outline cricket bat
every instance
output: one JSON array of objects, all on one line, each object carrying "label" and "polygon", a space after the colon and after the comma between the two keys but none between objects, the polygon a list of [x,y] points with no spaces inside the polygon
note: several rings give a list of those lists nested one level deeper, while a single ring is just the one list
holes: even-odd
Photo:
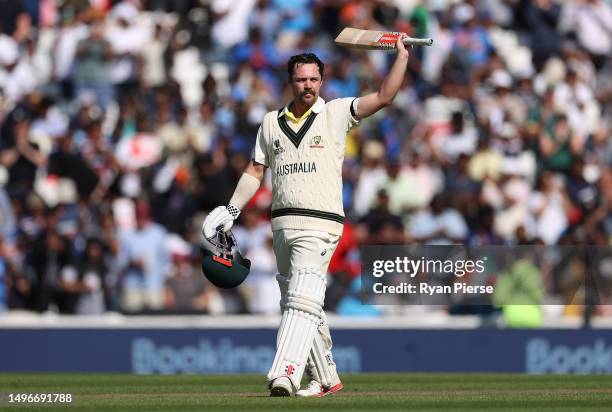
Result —
[{"label": "cricket bat", "polygon": [[[395,49],[397,40],[404,33],[387,31],[365,30],[347,27],[343,29],[341,33],[335,38],[335,43],[341,46],[351,48],[371,50],[378,49],[386,49],[390,50]],[[404,45],[431,46],[434,40],[430,38],[415,38],[407,37],[403,39]]]}]

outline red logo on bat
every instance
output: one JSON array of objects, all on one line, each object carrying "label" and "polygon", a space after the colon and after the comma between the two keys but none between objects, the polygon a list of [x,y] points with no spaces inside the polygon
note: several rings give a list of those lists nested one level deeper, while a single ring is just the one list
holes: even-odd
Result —
[{"label": "red logo on bat", "polygon": [[377,38],[376,42],[386,44],[391,44],[391,45],[395,44],[401,33],[390,32],[388,33],[382,33],[378,39]]}]

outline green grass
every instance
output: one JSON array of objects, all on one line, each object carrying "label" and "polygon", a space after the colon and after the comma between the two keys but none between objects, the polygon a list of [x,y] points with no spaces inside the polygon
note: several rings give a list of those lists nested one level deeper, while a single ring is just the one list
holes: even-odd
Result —
[{"label": "green grass", "polygon": [[[612,376],[534,376],[507,374],[363,374],[342,376],[345,387],[341,392],[324,398],[313,399],[291,398],[269,398],[264,377],[251,375],[219,376],[148,376],[105,374],[0,374],[0,393],[4,394],[0,406],[0,411],[32,410],[93,411],[259,411],[266,410],[303,411],[346,411],[350,410],[371,411],[393,410],[458,411],[488,410],[503,411],[528,410],[581,411],[612,411]],[[7,404],[6,393],[73,393],[75,403],[68,405],[23,405]]]}]

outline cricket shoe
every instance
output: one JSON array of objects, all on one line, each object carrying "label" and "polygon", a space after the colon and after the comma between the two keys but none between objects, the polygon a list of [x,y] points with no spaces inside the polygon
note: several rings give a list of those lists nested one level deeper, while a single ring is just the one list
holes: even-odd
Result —
[{"label": "cricket shoe", "polygon": [[311,380],[306,388],[301,390],[297,391],[296,396],[301,397],[321,397],[338,392],[343,388],[343,384],[338,380],[339,382],[327,388],[325,388],[318,382],[314,380]]},{"label": "cricket shoe", "polygon": [[270,397],[288,397],[292,395],[293,388],[291,382],[289,378],[285,376],[281,376],[272,382],[270,388]]}]

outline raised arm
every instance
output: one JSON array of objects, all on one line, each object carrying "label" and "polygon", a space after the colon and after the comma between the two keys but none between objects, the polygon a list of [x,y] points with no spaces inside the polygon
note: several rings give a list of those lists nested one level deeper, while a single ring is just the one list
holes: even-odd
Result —
[{"label": "raised arm", "polygon": [[381,109],[391,104],[397,93],[402,85],[409,58],[409,52],[402,40],[403,37],[399,37],[396,44],[397,50],[396,58],[389,72],[381,84],[378,91],[361,97],[358,100],[357,107],[355,108],[358,119],[363,119],[375,113]]}]

